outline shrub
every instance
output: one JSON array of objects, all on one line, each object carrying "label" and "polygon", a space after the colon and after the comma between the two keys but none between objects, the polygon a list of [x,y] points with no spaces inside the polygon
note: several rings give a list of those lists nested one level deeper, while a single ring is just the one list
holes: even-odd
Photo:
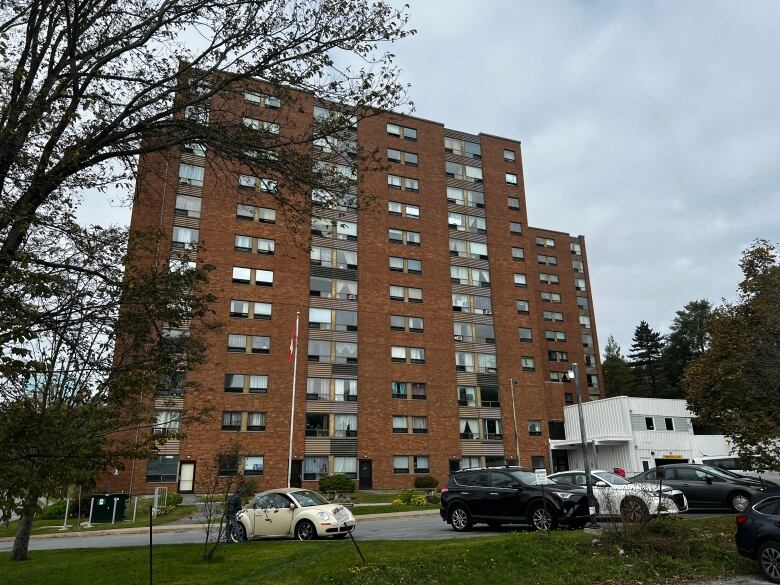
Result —
[{"label": "shrub", "polygon": [[183,498],[181,494],[174,492],[168,494],[167,499],[167,506],[175,506],[179,505],[183,502]]},{"label": "shrub", "polygon": [[[44,507],[38,512],[37,517],[40,519],[54,520],[59,519],[63,519],[65,514],[66,501],[63,499],[59,499],[51,502],[48,506]],[[77,502],[71,501],[71,506],[69,510],[69,516],[75,516],[76,512]]]},{"label": "shrub", "polygon": [[351,493],[355,492],[355,483],[345,475],[341,474],[337,474],[321,478],[319,481],[319,491],[324,492]]},{"label": "shrub", "polygon": [[436,489],[439,484],[438,480],[432,475],[422,475],[414,477],[414,487],[421,489]]},{"label": "shrub", "polygon": [[401,505],[424,506],[427,502],[426,496],[422,494],[417,493],[413,490],[404,490],[398,495],[400,496],[391,502],[395,505]]}]

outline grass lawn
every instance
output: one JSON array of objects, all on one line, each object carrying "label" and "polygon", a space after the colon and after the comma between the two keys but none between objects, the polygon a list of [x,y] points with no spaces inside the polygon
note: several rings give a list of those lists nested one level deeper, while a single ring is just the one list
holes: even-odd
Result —
[{"label": "grass lawn", "polygon": [[[132,522],[133,507],[132,501],[127,503],[126,514],[127,521],[118,521],[114,524],[109,523],[99,524],[94,524],[91,529],[76,526],[77,518],[68,518],[68,522],[71,526],[69,532],[87,532],[91,530],[102,530],[148,526],[149,510],[152,504],[152,499],[148,499],[138,499],[137,522]],[[197,511],[194,505],[181,505],[176,507],[172,513],[155,518],[154,525],[166,524],[192,515]],[[58,533],[63,521],[64,520],[37,520],[33,522],[33,535],[42,534]],[[0,537],[14,537],[17,530],[17,522],[12,522],[8,528],[0,528]],[[87,522],[89,510],[86,510],[86,518],[82,514],[81,522]]]},{"label": "grass lawn", "polygon": [[[222,547],[214,561],[202,562],[200,545],[171,545],[154,547],[155,582],[168,585],[229,584],[278,584],[385,585],[408,584],[472,585],[476,582],[495,584],[589,585],[599,583],[655,583],[756,572],[754,564],[738,556],[733,543],[733,517],[703,520],[660,520],[663,524],[620,538],[604,535],[594,544],[591,535],[578,531],[554,531],[545,537],[528,531],[497,536],[437,541],[373,541],[360,544],[368,563],[363,567],[351,541],[321,541],[306,543],[291,541],[256,542]],[[68,584],[100,584],[127,585],[148,582],[148,550],[143,548],[32,552],[27,562],[11,563],[6,555],[0,555],[0,574],[5,585]]]}]

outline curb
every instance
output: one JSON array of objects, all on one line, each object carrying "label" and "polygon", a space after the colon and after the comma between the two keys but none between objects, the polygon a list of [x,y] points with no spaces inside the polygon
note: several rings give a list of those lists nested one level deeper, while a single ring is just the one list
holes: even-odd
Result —
[{"label": "curb", "polygon": [[[55,538],[77,538],[93,536],[109,536],[115,534],[148,534],[148,527],[135,527],[133,528],[123,528],[63,533],[31,535],[31,540]],[[403,512],[394,512],[360,515],[356,516],[357,523],[378,520],[390,520],[394,518],[405,517],[411,518],[422,517],[439,514],[439,509],[434,510],[427,510]],[[203,529],[202,525],[197,524],[156,525],[152,531],[156,534],[171,532],[190,531]],[[13,542],[15,537],[1,537],[0,542]]]}]

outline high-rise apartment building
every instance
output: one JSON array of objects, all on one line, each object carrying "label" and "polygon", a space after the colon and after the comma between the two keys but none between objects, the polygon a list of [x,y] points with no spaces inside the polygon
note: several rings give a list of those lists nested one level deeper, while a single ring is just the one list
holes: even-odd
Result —
[{"label": "high-rise apartment building", "polygon": [[[558,470],[567,468],[565,452],[549,451],[550,438],[563,438],[563,407],[577,399],[567,373],[572,362],[579,362],[584,399],[601,397],[601,373],[584,238],[528,225],[520,142],[496,136],[455,131],[428,120],[387,113],[365,118],[333,141],[319,141],[313,147],[318,158],[327,163],[334,148],[377,151],[385,169],[358,170],[361,189],[374,200],[365,210],[333,209],[311,219],[310,238],[290,238],[291,223],[277,207],[274,180],[229,172],[216,156],[197,145],[143,158],[132,222],[133,227],[161,226],[173,236],[164,260],[213,264],[210,288],[219,298],[214,310],[225,326],[208,338],[209,358],[193,375],[200,388],[182,393],[183,381],[161,391],[158,427],[176,425],[176,408],[210,405],[210,421],[184,426],[185,439],[164,444],[158,458],[129,465],[120,481],[136,492],[148,492],[160,484],[186,492],[203,490],[201,476],[222,444],[234,438],[241,442],[241,458],[223,464],[257,480],[261,488],[284,486],[287,481],[293,366],[287,355],[297,311],[300,321],[292,459],[292,484],[311,485],[324,474],[345,473],[365,488],[410,488],[415,474],[432,474],[442,482],[453,469],[510,463]],[[260,82],[228,105],[250,127],[284,135],[290,125],[298,128],[329,112],[310,95],[298,94],[293,108]],[[195,240],[204,244],[196,259],[185,248]]]}]

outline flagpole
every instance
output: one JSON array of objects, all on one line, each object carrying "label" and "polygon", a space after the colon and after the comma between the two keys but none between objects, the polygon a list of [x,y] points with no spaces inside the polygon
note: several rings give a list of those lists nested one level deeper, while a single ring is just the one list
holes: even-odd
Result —
[{"label": "flagpole", "polygon": [[287,484],[287,488],[291,487],[292,456],[293,450],[293,438],[295,407],[295,396],[297,373],[298,338],[300,311],[296,311],[296,321],[294,335],[294,346],[293,369],[291,411],[289,442],[288,463]]}]

